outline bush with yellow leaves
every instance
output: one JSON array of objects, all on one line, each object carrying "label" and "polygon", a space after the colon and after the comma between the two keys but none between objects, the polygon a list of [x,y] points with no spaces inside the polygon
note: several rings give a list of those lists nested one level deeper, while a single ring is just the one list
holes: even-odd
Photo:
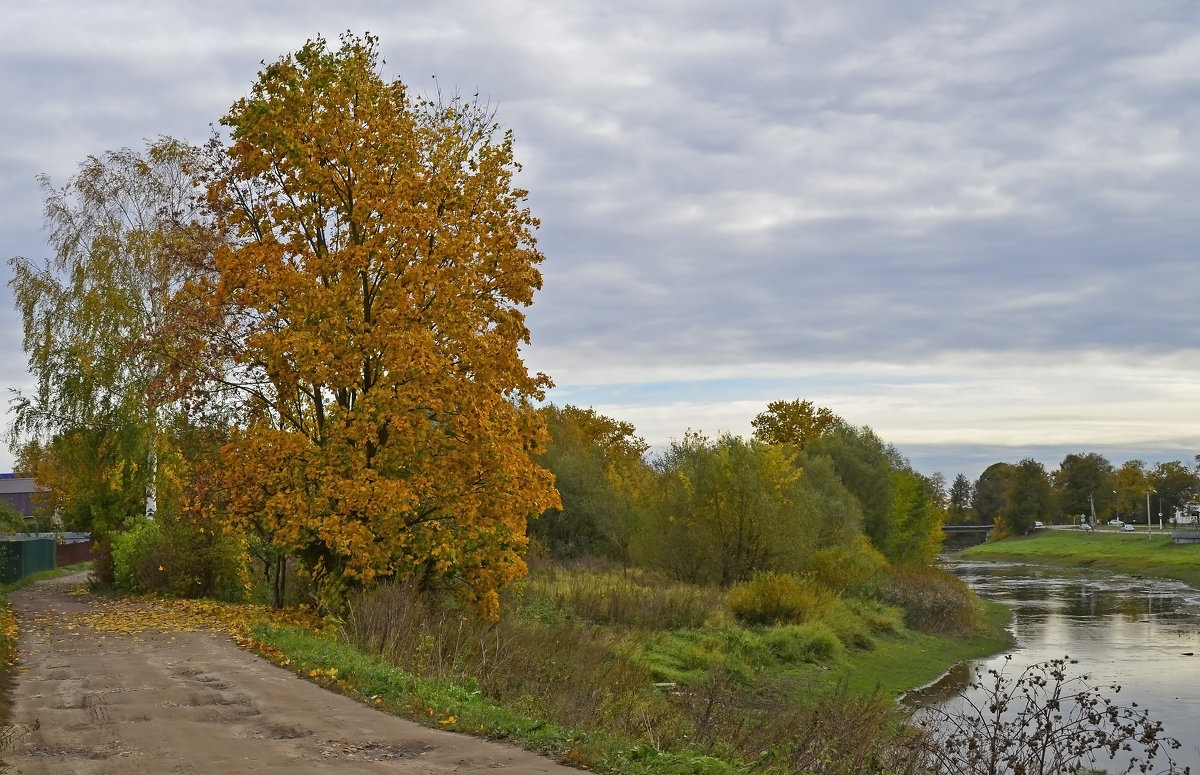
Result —
[{"label": "bush with yellow leaves", "polygon": [[733,585],[727,595],[727,603],[731,611],[738,619],[751,624],[801,623],[821,618],[830,610],[837,598],[836,594],[810,577],[783,573],[768,572],[757,575],[749,581]]}]

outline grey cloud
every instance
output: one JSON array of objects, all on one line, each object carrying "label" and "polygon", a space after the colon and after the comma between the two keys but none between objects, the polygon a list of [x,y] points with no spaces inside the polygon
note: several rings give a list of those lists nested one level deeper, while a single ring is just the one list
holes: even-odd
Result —
[{"label": "grey cloud", "polygon": [[84,156],[165,133],[200,142],[230,103],[250,87],[260,60],[271,61],[319,31],[332,41],[345,28],[379,34],[389,73],[418,91],[479,92],[514,132],[532,209],[542,220],[545,286],[529,313],[535,348],[583,350],[623,364],[746,364],[817,359],[911,362],[965,349],[1072,351],[1083,349],[1195,349],[1200,318],[1189,296],[1200,280],[1194,254],[1200,194],[1200,8],[1183,0],[1107,4],[959,2],[534,3],[460,0],[424,6],[355,0],[339,3],[233,3],[202,6],[130,2],[115,14],[65,1],[21,14],[22,40],[0,55],[0,98],[17,115],[0,144],[0,242],[9,254],[41,254],[39,171],[63,179]]}]

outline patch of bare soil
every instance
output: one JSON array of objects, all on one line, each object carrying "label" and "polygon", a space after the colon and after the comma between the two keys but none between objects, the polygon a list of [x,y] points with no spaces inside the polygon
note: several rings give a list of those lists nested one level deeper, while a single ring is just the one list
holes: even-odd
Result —
[{"label": "patch of bare soil", "polygon": [[426,727],[383,713],[331,692],[238,648],[228,635],[198,632],[128,634],[91,628],[86,619],[110,603],[101,597],[82,593],[87,575],[79,573],[31,585],[8,596],[20,620],[19,662],[11,691],[11,724],[38,725],[3,758],[25,775],[127,775],[177,773],[284,773],[294,775],[325,773],[455,773],[473,775],[504,770],[517,773],[571,775],[580,772],[511,746]]}]

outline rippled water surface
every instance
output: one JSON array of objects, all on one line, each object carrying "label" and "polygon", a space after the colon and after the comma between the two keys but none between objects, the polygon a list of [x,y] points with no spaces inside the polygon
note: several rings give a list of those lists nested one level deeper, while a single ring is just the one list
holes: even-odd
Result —
[{"label": "rippled water surface", "polygon": [[[949,567],[983,597],[1003,603],[1014,611],[1012,629],[1016,643],[1007,672],[1014,675],[1027,665],[1065,656],[1078,661],[1076,668],[1101,684],[1118,684],[1123,688],[1117,697],[1124,706],[1135,702],[1165,724],[1167,733],[1184,743],[1184,748],[1174,754],[1176,761],[1190,766],[1193,773],[1200,773],[1200,591],[1174,581],[1138,578],[1103,572],[1040,568],[1026,565],[991,563],[961,563]],[[967,668],[950,675],[934,691],[958,691],[972,674]],[[987,669],[1004,665],[1004,654],[976,663]]]}]

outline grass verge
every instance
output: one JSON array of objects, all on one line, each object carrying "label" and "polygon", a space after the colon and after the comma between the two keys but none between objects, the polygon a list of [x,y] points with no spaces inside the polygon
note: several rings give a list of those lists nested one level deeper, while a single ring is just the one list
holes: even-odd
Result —
[{"label": "grass verge", "polygon": [[1148,539],[1145,533],[1118,533],[1114,531],[1091,532],[1060,530],[1040,530],[1031,535],[984,543],[959,552],[958,557],[974,560],[1003,560],[1072,567],[1096,567],[1127,574],[1175,579],[1200,589],[1200,544],[1172,544],[1170,536],[1156,535]]},{"label": "grass verge", "polygon": [[697,751],[665,753],[637,741],[560,726],[524,714],[484,698],[478,690],[420,678],[330,638],[317,636],[309,631],[260,623],[252,627],[253,642],[246,644],[270,660],[324,686],[381,709],[431,727],[438,727],[491,739],[507,741],[571,765],[599,771],[635,775],[666,774],[722,775],[749,771],[742,762],[722,760]]},{"label": "grass verge", "polygon": [[[905,610],[877,599],[841,598],[810,621],[757,625],[739,622],[711,590],[678,588],[652,577],[616,577],[559,569],[534,573],[511,591],[504,619],[494,623],[475,622],[461,610],[425,610],[419,597],[403,587],[390,587],[356,603],[350,617],[322,637],[292,626],[255,625],[249,646],[281,666],[359,700],[426,725],[512,742],[573,766],[611,773],[861,773],[891,751],[899,717],[893,698],[935,680],[955,663],[1001,651],[1008,643],[1006,608],[985,602],[969,628],[951,634],[925,634],[905,626]],[[936,594],[925,594],[933,607],[946,602]],[[914,590],[933,593],[924,577]],[[923,623],[950,620],[926,615]]]}]

